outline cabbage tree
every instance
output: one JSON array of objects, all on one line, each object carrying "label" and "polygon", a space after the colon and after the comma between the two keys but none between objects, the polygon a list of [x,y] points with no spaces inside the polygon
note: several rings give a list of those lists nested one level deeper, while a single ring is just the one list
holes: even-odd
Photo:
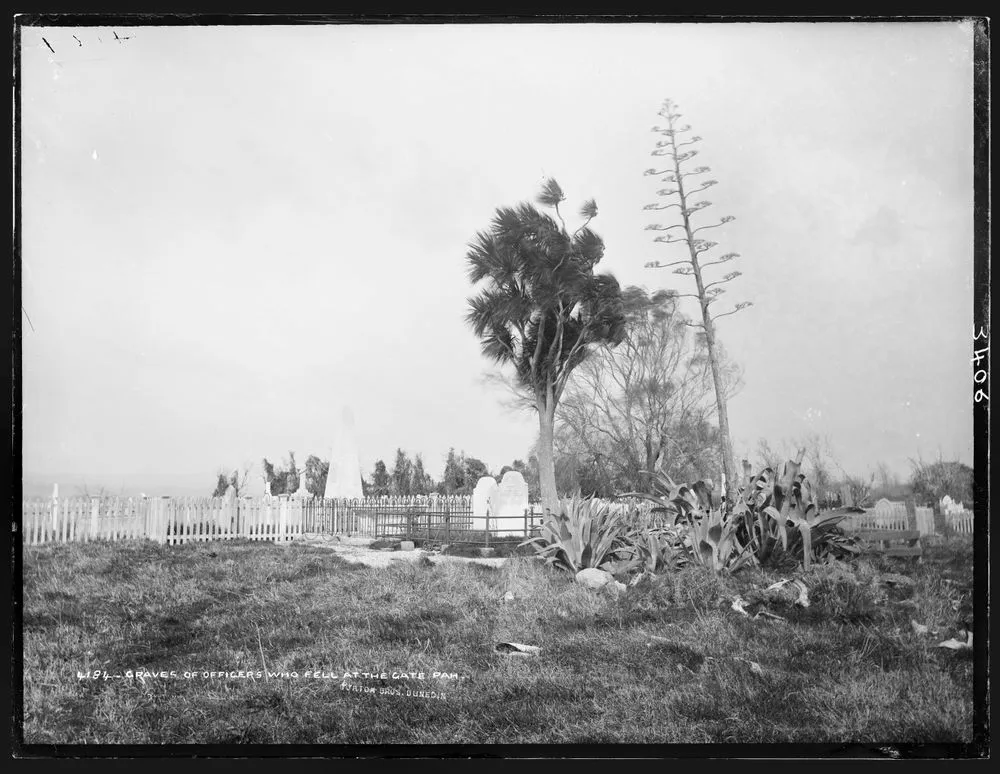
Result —
[{"label": "cabbage tree", "polygon": [[587,201],[579,211],[584,223],[570,232],[558,207],[566,199],[556,180],[548,179],[536,202],[554,212],[550,216],[530,203],[498,208],[488,229],[479,232],[470,244],[467,259],[469,280],[480,291],[469,299],[468,322],[481,341],[483,354],[496,363],[513,367],[515,385],[525,394],[538,414],[540,435],[538,449],[539,479],[543,506],[553,514],[559,513],[553,453],[554,415],[570,375],[597,347],[617,344],[624,336],[626,323],[619,283],[612,275],[593,271],[604,255],[604,241],[588,226],[598,213],[595,201]]}]

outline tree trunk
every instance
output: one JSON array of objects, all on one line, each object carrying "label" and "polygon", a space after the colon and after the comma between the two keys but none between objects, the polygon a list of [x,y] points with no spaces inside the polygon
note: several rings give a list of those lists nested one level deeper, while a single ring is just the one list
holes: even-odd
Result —
[{"label": "tree trunk", "polygon": [[732,451],[727,404],[718,361],[715,350],[714,324],[706,310],[704,317],[706,325],[706,340],[716,395],[725,479],[725,486],[721,493],[727,497],[727,503],[732,501],[730,494],[735,488],[737,484],[737,477],[734,459]]},{"label": "tree trunk", "polygon": [[658,445],[654,450],[654,445],[652,439],[648,431],[645,441],[645,464],[644,468],[640,473],[640,491],[652,493],[656,470],[655,469],[659,454],[660,447]]},{"label": "tree trunk", "polygon": [[540,426],[540,433],[538,451],[538,463],[540,491],[543,506],[553,517],[559,514],[558,495],[556,485],[553,447],[554,443],[554,418],[555,408],[554,401],[550,402],[539,396],[537,404]]}]

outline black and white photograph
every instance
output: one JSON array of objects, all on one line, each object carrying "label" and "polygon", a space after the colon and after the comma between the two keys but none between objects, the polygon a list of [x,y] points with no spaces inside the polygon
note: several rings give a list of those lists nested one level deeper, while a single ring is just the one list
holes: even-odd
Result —
[{"label": "black and white photograph", "polygon": [[13,477],[22,505],[11,517],[14,757],[251,756],[980,758],[989,757],[989,19],[977,17],[822,18],[211,16],[13,15]]}]

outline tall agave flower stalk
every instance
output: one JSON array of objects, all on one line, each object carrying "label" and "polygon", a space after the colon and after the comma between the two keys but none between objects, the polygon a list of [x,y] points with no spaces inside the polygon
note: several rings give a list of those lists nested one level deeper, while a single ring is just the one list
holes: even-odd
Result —
[{"label": "tall agave flower stalk", "polygon": [[683,114],[678,112],[674,103],[668,98],[658,114],[667,120],[667,127],[654,126],[652,130],[665,138],[657,142],[652,155],[666,157],[669,163],[666,169],[646,169],[645,175],[658,177],[672,186],[658,190],[658,195],[670,202],[645,205],[644,210],[667,210],[676,207],[681,218],[670,225],[649,224],[647,230],[663,232],[654,238],[654,242],[683,245],[686,249],[686,257],[667,263],[656,261],[646,263],[647,268],[674,268],[674,274],[694,277],[697,293],[677,293],[678,297],[697,298],[701,313],[701,322],[689,323],[703,331],[712,373],[717,404],[724,475],[723,488],[729,504],[732,500],[730,493],[736,485],[737,475],[733,454],[726,396],[722,376],[714,321],[750,306],[752,302],[742,301],[726,312],[714,314],[710,308],[726,290],[722,286],[742,275],[740,271],[731,271],[716,279],[705,276],[705,269],[726,264],[738,257],[738,253],[727,253],[710,260],[706,253],[716,247],[717,243],[698,236],[703,231],[721,226],[733,220],[733,216],[726,215],[715,223],[697,226],[694,217],[712,205],[708,200],[691,201],[695,195],[717,184],[716,180],[699,178],[711,170],[706,166],[691,166],[690,162],[699,152],[694,146],[702,139],[695,135],[686,140],[683,135],[692,127],[678,123]]}]

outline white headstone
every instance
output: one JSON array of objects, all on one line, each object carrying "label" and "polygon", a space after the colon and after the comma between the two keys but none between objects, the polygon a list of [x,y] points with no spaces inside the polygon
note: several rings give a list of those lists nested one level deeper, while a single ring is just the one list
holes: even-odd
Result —
[{"label": "white headstone", "polygon": [[224,498],[231,501],[236,499],[236,490],[234,486],[230,484],[225,491]]},{"label": "white headstone", "polygon": [[298,482],[298,488],[292,493],[292,497],[301,498],[307,498],[311,496],[306,486],[306,474],[304,470],[299,473]]},{"label": "white headstone", "polygon": [[[479,479],[473,492],[472,499],[473,518],[472,525],[472,530],[485,530],[487,523],[487,513],[491,521],[496,514],[497,499],[499,488],[494,478],[486,476]],[[491,522],[490,527],[491,531],[496,527]]]},{"label": "white headstone", "polygon": [[499,485],[495,515],[501,520],[497,522],[498,535],[506,535],[523,534],[524,528],[523,522],[525,510],[529,508],[529,492],[527,483],[519,471],[509,470],[504,475]]},{"label": "white headstone", "polygon": [[948,495],[945,495],[940,501],[940,508],[943,514],[949,514],[960,513],[965,510],[964,503],[955,501]]},{"label": "white headstone", "polygon": [[340,426],[335,434],[330,456],[330,464],[324,496],[329,499],[340,498],[362,498],[363,494],[360,462],[354,432],[354,419],[351,410],[345,406],[342,412]]},{"label": "white headstone", "polygon": [[880,528],[895,529],[906,529],[908,526],[908,516],[905,502],[899,501],[891,501],[886,498],[881,498],[874,504],[874,511],[876,518],[876,526]]}]

